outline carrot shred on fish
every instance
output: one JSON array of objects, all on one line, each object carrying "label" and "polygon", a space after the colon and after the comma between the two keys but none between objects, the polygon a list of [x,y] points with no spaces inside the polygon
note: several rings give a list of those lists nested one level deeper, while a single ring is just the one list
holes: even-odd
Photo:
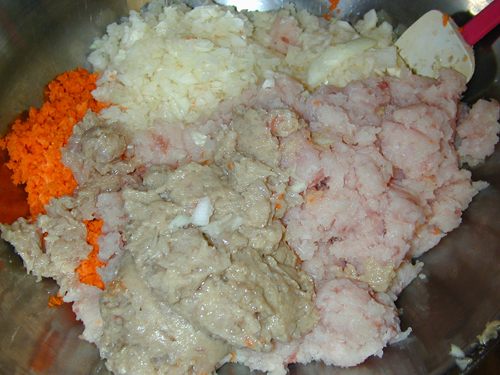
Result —
[{"label": "carrot shred on fish", "polygon": [[97,272],[97,268],[101,267],[106,264],[100,261],[98,257],[99,250],[98,239],[102,232],[103,221],[100,218],[99,219],[83,221],[87,228],[87,241],[93,248],[87,259],[83,260],[76,270],[79,275],[79,281],[86,284],[96,286],[103,290],[106,288],[100,276]]},{"label": "carrot shred on fish", "polygon": [[252,338],[247,337],[245,340],[245,342],[248,347],[252,347],[254,346],[254,342],[250,339]]},{"label": "carrot shred on fish", "polygon": [[214,159],[211,158],[207,159],[198,163],[201,165],[208,165],[212,163],[214,161],[212,160]]},{"label": "carrot shred on fish", "polygon": [[40,110],[32,107],[26,120],[17,119],[13,125],[10,133],[4,138],[0,137],[0,148],[8,150],[10,160],[5,165],[13,171],[12,180],[16,185],[26,184],[25,189],[28,194],[29,216],[33,220],[41,213],[45,213],[45,205],[49,203],[50,198],[71,194],[77,185],[70,169],[64,166],[61,161],[61,147],[65,146],[73,130],[73,126],[83,118],[88,109],[98,113],[105,105],[97,101],[92,97],[91,93],[96,87],[97,74],[90,74],[85,69],[79,68],[75,71],[69,71],[62,74],[49,83],[45,94],[47,99]]},{"label": "carrot shred on fish", "polygon": [[329,14],[324,14],[323,16],[325,19],[330,20],[331,19],[331,15]]},{"label": "carrot shred on fish", "polygon": [[51,307],[58,307],[62,305],[64,303],[62,295],[61,297],[58,291],[56,296],[50,295],[49,298],[48,306]]}]

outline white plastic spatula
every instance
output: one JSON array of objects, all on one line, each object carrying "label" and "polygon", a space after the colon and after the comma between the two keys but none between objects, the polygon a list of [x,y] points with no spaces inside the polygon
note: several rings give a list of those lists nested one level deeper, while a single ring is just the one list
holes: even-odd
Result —
[{"label": "white plastic spatula", "polygon": [[494,0],[460,30],[448,15],[436,10],[431,11],[425,14],[403,33],[396,43],[401,57],[417,74],[430,77],[437,78],[441,69],[446,67],[455,69],[464,75],[467,81],[473,76],[475,65],[474,54],[472,46],[500,23],[500,0]]}]

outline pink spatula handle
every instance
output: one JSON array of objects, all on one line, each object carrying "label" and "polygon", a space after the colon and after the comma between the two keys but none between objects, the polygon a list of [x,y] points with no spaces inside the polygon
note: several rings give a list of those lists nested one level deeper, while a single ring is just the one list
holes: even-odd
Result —
[{"label": "pink spatula handle", "polygon": [[485,8],[478,14],[467,23],[462,29],[461,33],[467,43],[472,46],[480,40],[490,31],[496,26],[500,23],[500,0],[494,0]]}]

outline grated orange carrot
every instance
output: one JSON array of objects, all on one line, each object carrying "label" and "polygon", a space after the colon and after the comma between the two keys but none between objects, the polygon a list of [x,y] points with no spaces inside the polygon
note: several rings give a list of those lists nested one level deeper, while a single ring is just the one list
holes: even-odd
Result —
[{"label": "grated orange carrot", "polygon": [[64,303],[62,295],[61,297],[58,291],[56,296],[50,295],[49,298],[48,306],[51,307],[56,307],[60,306]]},{"label": "grated orange carrot", "polygon": [[338,6],[339,0],[329,0],[330,4],[331,4],[329,8],[330,13],[332,11]]},{"label": "grated orange carrot", "polygon": [[253,347],[254,345],[254,343],[250,337],[246,337],[245,342],[248,347]]},{"label": "grated orange carrot", "polygon": [[[75,71],[68,71],[60,75],[50,82],[45,93],[46,100],[41,109],[31,108],[27,119],[23,121],[19,119],[13,124],[11,132],[4,138],[0,137],[0,148],[8,150],[9,160],[5,165],[13,171],[11,179],[15,185],[25,184],[29,209],[29,217],[35,220],[39,213],[45,214],[45,206],[52,197],[59,197],[66,194],[72,194],[77,184],[70,169],[64,166],[61,160],[61,148],[66,145],[75,124],[83,119],[88,109],[98,113],[106,105],[93,99],[91,92],[96,88],[97,74],[91,74],[84,69],[79,68]],[[99,247],[97,243],[103,224],[102,220],[83,221],[87,228],[87,241],[92,247],[92,251],[87,259],[81,262],[80,266],[75,270],[79,275],[80,281],[104,289],[104,284],[96,269],[104,265],[98,258]],[[62,302],[62,298],[58,296],[49,296],[49,306],[59,306]]]},{"label": "grated orange carrot", "polygon": [[95,220],[85,221],[84,222],[87,228],[87,241],[93,248],[92,252],[89,254],[88,259],[83,260],[80,265],[76,270],[79,275],[79,281],[86,284],[96,286],[103,290],[106,288],[100,276],[97,272],[97,268],[101,267],[106,264],[98,260],[99,247],[98,242],[98,237],[101,235],[103,222],[100,218]]},{"label": "grated orange carrot", "polygon": [[10,159],[6,166],[13,171],[12,180],[16,185],[26,184],[25,189],[28,195],[30,218],[35,219],[39,213],[45,213],[44,206],[49,203],[50,198],[72,193],[77,184],[69,168],[65,167],[61,161],[61,147],[65,146],[73,130],[73,126],[83,118],[88,109],[98,113],[105,105],[93,99],[91,93],[96,87],[97,74],[90,74],[85,70],[78,67],[78,71],[69,71],[62,74],[49,83],[46,93],[47,99],[40,110],[31,107],[28,118],[24,121],[20,119],[16,120],[12,127],[12,131],[4,138],[0,138],[0,148],[7,149]]},{"label": "grated orange carrot", "polygon": [[448,14],[443,14],[442,21],[443,19],[443,26],[446,27],[449,21],[450,17]]}]

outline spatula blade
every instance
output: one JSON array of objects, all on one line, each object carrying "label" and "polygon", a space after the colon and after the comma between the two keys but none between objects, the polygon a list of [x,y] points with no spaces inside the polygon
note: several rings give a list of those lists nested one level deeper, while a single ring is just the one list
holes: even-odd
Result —
[{"label": "spatula blade", "polygon": [[474,55],[472,47],[467,44],[461,35],[457,26],[451,18],[445,14],[437,10],[433,10],[425,14],[410,27],[403,34],[396,42],[401,58],[418,74],[434,78],[439,77],[439,71],[443,68],[452,68],[463,74],[468,82],[473,75],[475,66]]}]

